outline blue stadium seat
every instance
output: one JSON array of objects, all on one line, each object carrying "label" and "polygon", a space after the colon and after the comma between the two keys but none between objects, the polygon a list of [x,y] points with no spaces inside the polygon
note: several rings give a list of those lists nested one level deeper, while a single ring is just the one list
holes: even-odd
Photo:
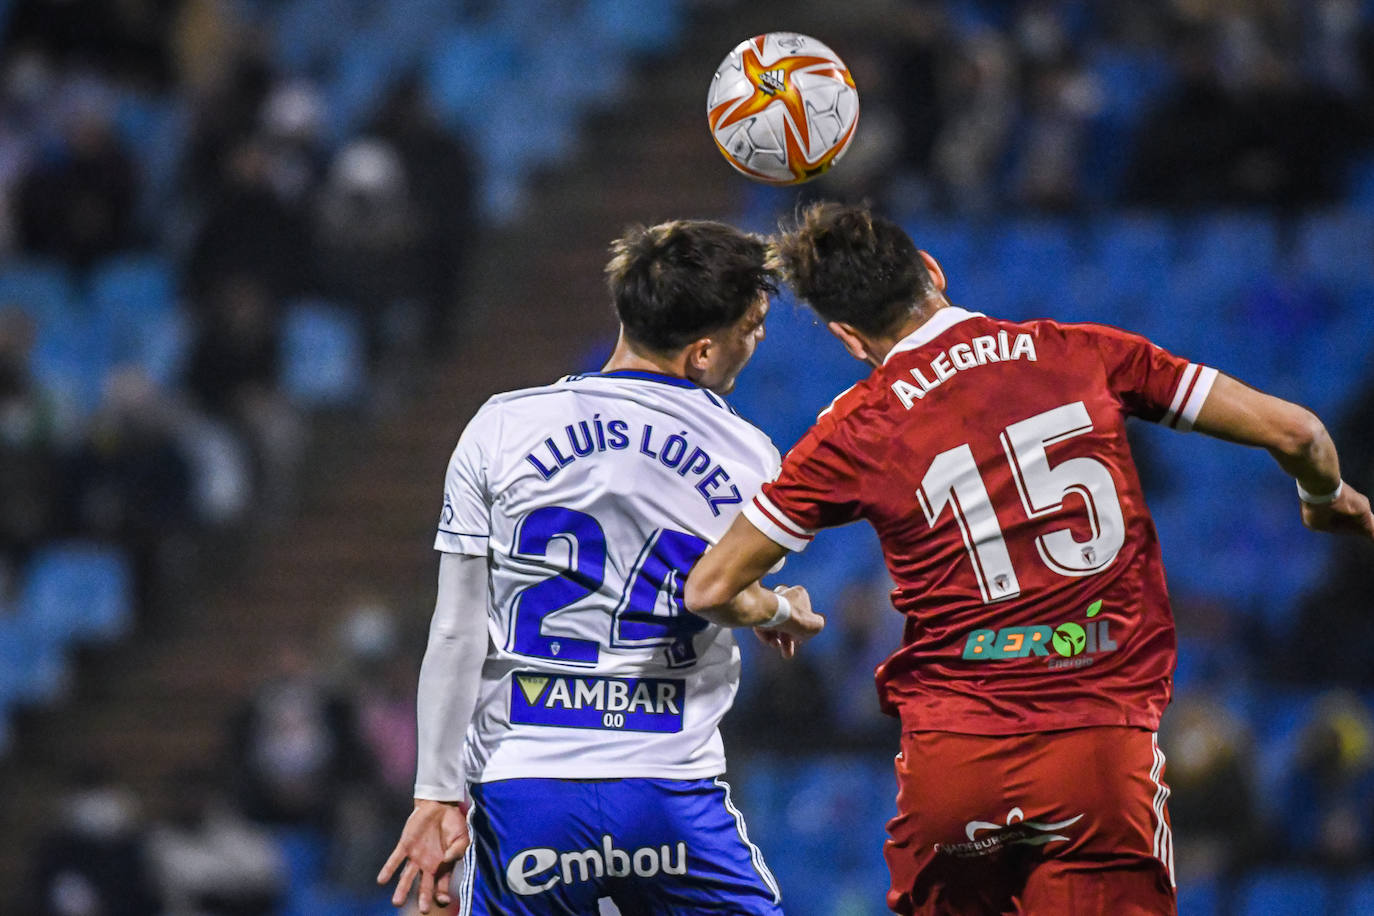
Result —
[{"label": "blue stadium seat", "polygon": [[524,176],[536,167],[553,163],[571,152],[575,138],[574,125],[568,112],[532,101],[509,110],[505,117],[485,121],[474,130],[474,147],[489,174]]},{"label": "blue stadium seat", "polygon": [[25,634],[9,607],[0,606],[0,721],[4,718],[9,708],[19,702],[20,697],[26,684],[26,679],[21,676],[19,667],[9,664],[10,659],[25,650]]},{"label": "blue stadium seat", "polygon": [[[1153,463],[1170,475],[1171,492],[1151,495],[1150,508],[1159,532],[1170,588],[1180,596],[1215,600],[1249,614],[1275,638],[1283,631],[1304,590],[1320,578],[1329,544],[1303,535],[1289,487],[1284,487],[1268,456],[1259,450],[1244,450],[1200,436],[1184,436],[1162,429],[1145,439]],[[1261,482],[1243,501],[1234,497],[1251,480]],[[1273,556],[1285,556],[1284,564],[1273,564]]]},{"label": "blue stadium seat", "polygon": [[1004,4],[982,2],[982,0],[948,0],[943,4],[945,15],[949,16],[950,24],[964,36],[971,36],[989,29],[1001,30],[1009,25],[1009,14]]},{"label": "blue stadium seat", "polygon": [[1374,213],[1374,156],[1366,156],[1358,161],[1351,169],[1346,184],[1346,198],[1351,206],[1363,212]]},{"label": "blue stadium seat", "polygon": [[1296,747],[1296,739],[1311,713],[1318,691],[1301,689],[1282,689],[1271,686],[1256,690],[1247,714],[1255,739],[1255,798],[1259,801],[1263,816],[1281,822],[1288,800],[1285,796],[1284,784]]},{"label": "blue stadium seat", "polygon": [[1354,333],[1365,333],[1364,329],[1374,326],[1374,283],[1342,286],[1334,292],[1338,303],[1337,310],[1343,321],[1347,322]]},{"label": "blue stadium seat", "polygon": [[1103,219],[1093,231],[1091,256],[1095,267],[1100,268],[1107,281],[1109,295],[1148,296],[1158,291],[1177,254],[1177,243],[1172,222],[1166,217],[1128,214]]},{"label": "blue stadium seat", "polygon": [[91,301],[96,312],[117,324],[160,321],[176,306],[176,274],[171,261],[162,254],[145,253],[115,256],[95,266],[91,279]]},{"label": "blue stadium seat", "polygon": [[274,832],[274,839],[280,850],[287,872],[287,885],[294,887],[309,887],[323,875],[327,856],[327,845],[325,837],[318,832],[309,828],[280,828]]},{"label": "blue stadium seat", "polygon": [[1182,251],[1184,264],[1195,269],[1187,274],[1186,281],[1196,286],[1201,294],[1212,297],[1215,308],[1216,300],[1230,296],[1276,270],[1280,265],[1278,226],[1273,218],[1263,213],[1222,211],[1200,216],[1183,236]]},{"label": "blue stadium seat", "polygon": [[62,324],[41,327],[31,361],[31,370],[39,385],[58,401],[62,408],[75,417],[87,416],[96,409],[101,400],[105,378],[113,363],[113,350],[98,320],[93,316],[74,312],[69,320]]},{"label": "blue stadium seat", "polygon": [[319,916],[324,913],[330,916],[384,916],[397,913],[396,909],[390,904],[389,891],[366,894],[349,892],[327,882],[322,882],[314,885],[299,887],[293,884],[281,916]]},{"label": "blue stadium seat", "polygon": [[1334,903],[1334,895],[1330,879],[1318,872],[1300,869],[1280,869],[1250,874],[1239,882],[1231,911],[1238,916],[1323,916],[1330,911]]},{"label": "blue stadium seat", "polygon": [[29,629],[53,644],[60,645],[72,640],[107,641],[123,635],[133,621],[133,577],[128,560],[118,548],[81,541],[69,541],[41,547],[30,559],[18,599],[19,615]]},{"label": "blue stadium seat", "polygon": [[326,114],[329,121],[328,130],[332,137],[341,140],[359,129],[385,96],[393,81],[403,71],[403,58],[398,50],[376,39],[372,33],[352,36],[340,52],[325,90],[327,100]]},{"label": "blue stadium seat", "polygon": [[1222,911],[1221,888],[1215,880],[1182,883],[1177,887],[1178,899],[1178,916],[1218,916]]},{"label": "blue stadium seat", "polygon": [[1140,308],[1140,297],[1112,294],[1107,274],[1095,264],[1083,264],[1067,277],[1061,285],[1059,295],[1047,312],[1048,316],[1064,322],[1096,322],[1130,330],[1138,330],[1140,323],[1137,318]]},{"label": "blue stadium seat", "polygon": [[516,75],[522,69],[518,45],[509,35],[489,30],[461,28],[451,30],[437,38],[426,69],[427,85],[437,110],[449,124],[467,129],[478,128],[484,123],[511,116],[526,103],[527,87]]},{"label": "blue stadium seat", "polygon": [[1168,60],[1160,54],[1144,54],[1103,43],[1093,54],[1090,61],[1091,70],[1100,82],[1103,92],[1103,117],[1118,123],[1134,124],[1148,112],[1151,102],[1159,97],[1168,87],[1172,72]]},{"label": "blue stadium seat", "polygon": [[478,205],[483,218],[498,226],[509,226],[527,210],[529,195],[528,183],[523,173],[514,171],[491,173],[483,177],[478,192]]},{"label": "blue stadium seat", "polygon": [[139,208],[140,212],[151,221],[164,217],[166,208],[172,199],[180,161],[189,136],[190,118],[187,105],[176,100],[124,92],[117,103],[115,117],[120,136],[140,166],[143,188]]},{"label": "blue stadium seat", "polygon": [[274,51],[277,60],[287,72],[295,74],[307,73],[324,65],[338,53],[348,35],[357,31],[359,23],[358,6],[351,0],[289,0],[279,6],[273,25]]},{"label": "blue stadium seat", "polygon": [[336,407],[348,405],[363,393],[366,378],[364,333],[361,323],[355,314],[339,306],[319,300],[303,300],[290,305],[283,324],[281,383],[291,401],[306,407]]},{"label": "blue stadium seat", "polygon": [[410,63],[427,53],[437,36],[445,29],[458,25],[463,4],[455,3],[451,0],[386,0],[376,5],[373,23],[363,34],[383,48]]},{"label": "blue stadium seat", "polygon": [[1346,882],[1341,891],[1341,905],[1338,911],[1344,916],[1374,916],[1374,871],[1365,871]]},{"label": "blue stadium seat", "polygon": [[1309,276],[1334,286],[1374,283],[1374,215],[1350,210],[1333,210],[1307,216],[1298,224],[1294,258],[1295,266]]},{"label": "blue stadium seat", "polygon": [[1172,71],[1166,56],[1125,50],[1105,44],[1093,52],[1088,64],[1102,89],[1102,108],[1091,123],[1084,159],[1078,170],[1085,196],[1089,201],[1104,202],[1113,199],[1131,159],[1122,151],[1130,149],[1138,127],[1151,108],[1168,91]]},{"label": "blue stadium seat", "polygon": [[1163,278],[1161,294],[1149,303],[1150,307],[1140,313],[1142,326],[1132,329],[1144,334],[1159,344],[1191,359],[1215,366],[1223,366],[1230,349],[1226,336],[1217,332],[1227,325],[1225,308],[1234,305],[1239,297],[1241,282],[1234,276],[1219,276],[1208,267],[1192,261],[1175,264],[1174,270]]},{"label": "blue stadium seat", "polygon": [[1045,315],[1057,297],[1065,280],[1077,270],[1082,259],[1081,243],[1073,229],[1065,220],[1025,219],[1008,222],[993,241],[994,271],[1005,287],[1006,294],[1020,309]]},{"label": "blue stadium seat", "polygon": [[170,259],[160,254],[139,254],[113,257],[96,266],[91,279],[91,303],[98,326],[95,344],[104,350],[104,356],[112,364],[132,363],[143,367],[155,381],[165,385],[173,383],[178,376],[189,349],[192,335],[185,315],[178,310],[176,273]]},{"label": "blue stadium seat", "polygon": [[71,269],[57,262],[22,260],[10,260],[0,268],[0,310],[15,306],[30,315],[40,327],[63,327],[74,319],[79,299]]},{"label": "blue stadium seat", "polygon": [[887,883],[880,852],[895,790],[890,760],[859,755],[785,758],[770,754],[758,754],[731,761],[735,800],[747,818],[750,839],[759,846],[783,890],[784,904],[789,916],[831,916],[835,913],[885,913],[882,902]]},{"label": "blue stadium seat", "polygon": [[584,7],[583,34],[600,37],[611,42],[616,50],[632,53],[651,53],[664,49],[681,28],[680,5],[674,0],[658,0],[652,3],[645,3],[640,0],[586,0]]},{"label": "blue stadium seat", "polygon": [[985,313],[997,318],[1012,320],[1020,320],[1030,317],[1044,317],[1045,309],[1027,307],[994,268],[977,263],[973,269],[968,271],[961,277],[948,277],[947,293],[952,303],[964,308]]},{"label": "blue stadium seat", "polygon": [[970,221],[917,217],[904,221],[904,228],[919,248],[928,252],[939,262],[950,284],[955,284],[974,269],[975,260],[981,254],[982,230]]},{"label": "blue stadium seat", "polygon": [[43,637],[16,615],[0,619],[0,715],[8,708],[25,704],[50,702],[63,694],[69,683],[68,667],[63,649]]},{"label": "blue stadium seat", "polygon": [[569,43],[562,31],[550,31],[545,35],[526,38],[524,52],[527,58],[527,72],[530,82],[540,87],[539,95],[545,104],[571,114],[595,106],[607,106],[614,102],[624,84],[625,69],[612,54],[599,47],[597,42]]},{"label": "blue stadium seat", "polygon": [[1276,393],[1299,401],[1330,423],[1339,422],[1350,402],[1360,394],[1361,383],[1370,381],[1372,371],[1369,356],[1370,341],[1374,338],[1374,308],[1363,313],[1353,312],[1328,323],[1318,324],[1305,330],[1289,354],[1290,362],[1299,369],[1293,375],[1293,390]]}]

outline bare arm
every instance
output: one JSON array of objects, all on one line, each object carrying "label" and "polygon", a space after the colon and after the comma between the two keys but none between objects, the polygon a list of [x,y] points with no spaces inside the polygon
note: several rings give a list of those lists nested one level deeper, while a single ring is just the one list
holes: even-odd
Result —
[{"label": "bare arm", "polygon": [[1323,504],[1302,503],[1303,523],[1315,530],[1353,532],[1374,539],[1374,523],[1368,499],[1341,481],[1339,462],[1334,443],[1320,420],[1306,408],[1256,390],[1223,374],[1219,374],[1194,423],[1193,429],[1224,440],[1267,449],[1283,470],[1296,479],[1303,490],[1320,497],[1341,490],[1334,500]]},{"label": "bare arm", "polygon": [[771,617],[776,609],[776,600],[758,583],[789,551],[761,533],[741,513],[734,521],[720,541],[709,549],[694,567],[686,583],[684,597],[689,610],[722,626],[755,626]]},{"label": "bare arm", "polygon": [[442,553],[436,605],[418,684],[417,706],[419,746],[415,806],[392,853],[377,879],[385,885],[404,861],[392,904],[402,906],[417,875],[420,879],[419,910],[428,914],[432,902],[445,907],[451,898],[449,891],[454,864],[465,852],[469,841],[462,803],[467,794],[462,752],[465,735],[476,705],[487,646],[487,618],[488,591],[486,557]]},{"label": "bare arm", "polygon": [[[789,552],[759,531],[741,514],[736,518],[719,543],[709,548],[693,569],[685,585],[684,598],[687,609],[723,627],[759,627],[769,622],[779,608],[778,595],[759,585],[759,580],[773,569]],[[793,587],[780,590],[792,605],[793,615],[775,628],[799,643],[820,632],[825,619],[811,610],[809,598],[804,589]],[[784,655],[792,654],[785,647]]]}]

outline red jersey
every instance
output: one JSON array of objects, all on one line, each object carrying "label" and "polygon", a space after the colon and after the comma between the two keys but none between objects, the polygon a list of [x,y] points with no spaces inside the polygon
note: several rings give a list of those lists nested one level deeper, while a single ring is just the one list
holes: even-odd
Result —
[{"label": "red jersey", "polygon": [[839,397],[785,458],[779,475],[745,510],[750,522],[781,545],[800,551],[820,529],[865,519],[877,530],[894,583],[893,605],[907,617],[902,645],[876,672],[882,706],[909,729],[999,735],[1089,726],[1131,726],[1155,730],[1170,697],[1176,645],[1159,546],[1127,441],[1125,421],[1129,415],[1189,430],[1216,377],[1216,371],[1174,356],[1138,336],[1106,326],[1035,321],[1018,324],[947,306],[897,345],[872,375]]}]

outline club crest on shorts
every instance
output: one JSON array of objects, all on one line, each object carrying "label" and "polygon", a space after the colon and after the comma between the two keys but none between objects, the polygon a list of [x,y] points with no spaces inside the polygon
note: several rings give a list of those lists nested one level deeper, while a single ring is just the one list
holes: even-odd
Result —
[{"label": "club crest on shorts", "polygon": [[1071,837],[1057,832],[1073,825],[1084,817],[1084,813],[1056,822],[1026,821],[1021,807],[1013,807],[1008,814],[1005,825],[987,821],[975,820],[967,823],[965,829],[968,842],[953,844],[935,844],[936,852],[962,858],[977,857],[991,854],[1004,847],[1014,845],[1043,846],[1054,842],[1067,841]]}]

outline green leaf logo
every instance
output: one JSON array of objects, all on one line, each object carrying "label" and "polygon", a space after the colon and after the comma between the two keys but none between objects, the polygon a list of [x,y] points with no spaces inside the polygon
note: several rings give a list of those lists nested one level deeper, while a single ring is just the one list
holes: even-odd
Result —
[{"label": "green leaf logo", "polygon": [[1087,610],[1086,615],[1089,619],[1097,615],[1101,609],[1103,601],[1100,599],[1090,605]]},{"label": "green leaf logo", "polygon": [[1071,657],[1081,654],[1086,646],[1086,632],[1082,626],[1073,622],[1067,622],[1059,626],[1054,632],[1052,638],[1052,647],[1061,657]]}]

